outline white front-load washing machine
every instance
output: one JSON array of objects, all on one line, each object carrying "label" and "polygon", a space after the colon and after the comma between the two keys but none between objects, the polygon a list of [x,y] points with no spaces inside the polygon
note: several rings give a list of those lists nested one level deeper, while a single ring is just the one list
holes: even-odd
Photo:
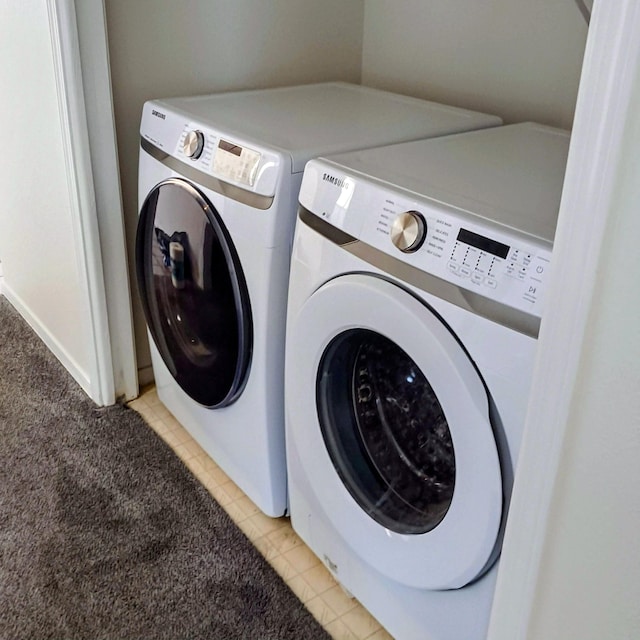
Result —
[{"label": "white front-load washing machine", "polygon": [[525,416],[569,141],[568,133],[534,124],[522,124],[345,154],[308,162],[301,187],[299,215],[292,254],[287,325],[285,377],[287,455],[292,526],[335,576],[398,640],[477,640],[486,636],[502,539]]},{"label": "white front-load washing machine", "polygon": [[150,334],[152,365],[159,398],[215,461],[266,515],[283,516],[287,507],[283,398],[285,314],[289,263],[298,192],[304,166],[311,156],[498,125],[499,118],[344,83],[322,84],[146,102],[142,115],[139,178],[140,212],[136,251],[138,286]]}]

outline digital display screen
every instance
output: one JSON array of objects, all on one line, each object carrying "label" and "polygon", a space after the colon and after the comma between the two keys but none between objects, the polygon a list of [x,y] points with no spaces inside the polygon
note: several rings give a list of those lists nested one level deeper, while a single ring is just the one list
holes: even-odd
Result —
[{"label": "digital display screen", "polygon": [[477,234],[462,228],[461,227],[456,240],[463,242],[476,248],[504,259],[509,253],[510,247],[504,244]]},{"label": "digital display screen", "polygon": [[219,142],[218,147],[221,149],[239,157],[242,152],[242,147],[237,145],[233,144],[221,139]]}]

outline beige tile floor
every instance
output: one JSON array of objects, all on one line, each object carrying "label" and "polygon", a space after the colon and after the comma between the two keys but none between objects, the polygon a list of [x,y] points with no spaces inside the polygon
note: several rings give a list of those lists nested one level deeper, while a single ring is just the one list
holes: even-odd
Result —
[{"label": "beige tile floor", "polygon": [[354,598],[349,597],[317,558],[291,528],[288,518],[273,519],[262,514],[254,504],[214,462],[175,419],[159,400],[154,388],[144,389],[139,398],[129,403],[169,445],[224,509],[334,640],[394,640]]}]

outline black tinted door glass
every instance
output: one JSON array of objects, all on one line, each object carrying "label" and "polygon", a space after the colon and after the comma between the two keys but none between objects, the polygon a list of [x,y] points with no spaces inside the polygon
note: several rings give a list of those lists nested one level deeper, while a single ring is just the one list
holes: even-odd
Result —
[{"label": "black tinted door glass", "polygon": [[320,364],[317,380],[317,403],[319,420],[324,440],[335,468],[351,495],[372,518],[388,529],[403,534],[418,534],[430,531],[441,522],[450,506],[455,486],[455,457],[452,439],[444,412],[430,384],[412,359],[392,341],[372,331],[355,329],[341,334],[327,347]]},{"label": "black tinted door glass", "polygon": [[225,406],[236,400],[244,385],[251,356],[252,338],[251,315],[247,287],[236,251],[222,220],[203,194],[186,182],[176,179],[160,183],[147,197],[140,214],[137,237],[137,258],[138,284],[147,322],[156,345],[166,365],[183,390],[198,403],[212,408]]}]

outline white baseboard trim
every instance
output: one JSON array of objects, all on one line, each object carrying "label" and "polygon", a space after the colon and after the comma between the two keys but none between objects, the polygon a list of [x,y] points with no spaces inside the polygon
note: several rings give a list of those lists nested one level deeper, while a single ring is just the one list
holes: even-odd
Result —
[{"label": "white baseboard trim", "polygon": [[55,337],[51,334],[47,328],[16,293],[4,281],[2,293],[11,304],[33,330],[81,387],[86,394],[91,398],[91,384],[88,376]]}]

